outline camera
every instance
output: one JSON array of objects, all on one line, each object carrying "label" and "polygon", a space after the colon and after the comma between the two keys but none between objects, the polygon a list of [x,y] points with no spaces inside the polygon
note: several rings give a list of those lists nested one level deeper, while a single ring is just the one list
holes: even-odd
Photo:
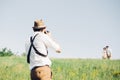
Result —
[{"label": "camera", "polygon": [[46,34],[50,32],[51,31],[46,30],[48,31],[43,32]]}]

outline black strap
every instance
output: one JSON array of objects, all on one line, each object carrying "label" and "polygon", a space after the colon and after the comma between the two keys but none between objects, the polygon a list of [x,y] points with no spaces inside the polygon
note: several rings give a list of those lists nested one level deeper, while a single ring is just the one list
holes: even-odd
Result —
[{"label": "black strap", "polygon": [[30,63],[30,54],[32,46],[34,50],[35,50],[36,54],[41,55],[39,56],[47,57],[48,53],[48,51],[46,47],[47,53],[47,55],[45,55],[39,52],[35,47],[33,43],[33,42],[35,38],[38,34],[36,34],[32,40],[32,36],[30,39],[31,44],[29,50],[27,57],[27,62]]},{"label": "black strap", "polygon": [[30,45],[27,57],[27,63],[30,63],[30,54],[32,46],[32,44],[35,38],[38,34],[36,34],[32,40],[32,37],[30,37],[30,41],[32,41],[31,45]]},{"label": "black strap", "polygon": [[48,51],[46,47],[47,54],[45,55],[39,52],[35,47],[33,43],[32,37],[31,39],[31,44],[36,53],[37,54],[44,57],[47,57],[48,53]]},{"label": "black strap", "polygon": [[48,53],[48,51],[46,47],[47,55],[45,55],[39,52],[35,47],[33,43],[33,42],[35,38],[38,34],[36,34],[32,40],[32,37],[30,37],[30,40],[31,44],[28,52],[27,59],[27,63],[30,63],[30,53],[33,46],[34,51],[35,49],[36,54],[41,55],[39,56],[47,57]]},{"label": "black strap", "polygon": [[45,55],[41,53],[36,49],[34,45],[32,45],[32,46],[36,53],[37,54],[44,57],[47,57],[48,53],[48,52],[47,50],[47,55]]}]

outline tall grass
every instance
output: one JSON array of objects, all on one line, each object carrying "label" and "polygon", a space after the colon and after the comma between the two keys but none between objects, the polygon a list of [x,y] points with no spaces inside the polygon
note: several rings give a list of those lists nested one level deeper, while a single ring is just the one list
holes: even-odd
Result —
[{"label": "tall grass", "polygon": [[27,63],[25,63],[25,58],[23,57],[17,57],[13,56],[11,57],[0,57],[0,80],[30,80],[29,75],[29,71]]},{"label": "tall grass", "polygon": [[58,60],[54,60],[53,63],[54,63],[53,65],[54,69],[53,67],[54,75],[54,80],[120,80],[120,60],[105,60],[89,59],[69,59],[65,60],[67,59],[62,60],[64,59],[60,59]]},{"label": "tall grass", "polygon": [[[53,80],[120,80],[120,60],[106,60],[90,59],[52,59],[53,64],[52,66],[53,76]],[[29,73],[30,73],[28,64],[26,62],[26,58],[24,57],[17,57],[14,56],[10,57],[0,57],[0,80],[30,80],[30,76]]]}]

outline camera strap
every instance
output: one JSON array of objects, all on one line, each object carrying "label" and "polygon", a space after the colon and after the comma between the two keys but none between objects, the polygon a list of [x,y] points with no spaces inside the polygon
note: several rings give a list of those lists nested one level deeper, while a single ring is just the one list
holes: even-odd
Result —
[{"label": "camera strap", "polygon": [[45,55],[39,52],[35,47],[33,43],[33,42],[35,38],[38,34],[36,34],[33,38],[33,40],[31,36],[30,39],[31,44],[28,52],[27,59],[27,63],[30,63],[30,53],[33,46],[34,51],[35,49],[36,54],[37,54],[43,57],[47,57],[48,53],[48,51],[46,47],[47,55]]}]

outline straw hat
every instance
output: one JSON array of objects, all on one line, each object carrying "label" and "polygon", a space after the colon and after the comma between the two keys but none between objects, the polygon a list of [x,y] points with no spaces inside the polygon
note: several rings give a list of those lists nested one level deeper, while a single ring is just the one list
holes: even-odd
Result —
[{"label": "straw hat", "polygon": [[46,28],[46,25],[45,27],[43,20],[42,22],[42,18],[41,20],[35,20],[34,23],[34,27],[32,28],[37,29]]}]

